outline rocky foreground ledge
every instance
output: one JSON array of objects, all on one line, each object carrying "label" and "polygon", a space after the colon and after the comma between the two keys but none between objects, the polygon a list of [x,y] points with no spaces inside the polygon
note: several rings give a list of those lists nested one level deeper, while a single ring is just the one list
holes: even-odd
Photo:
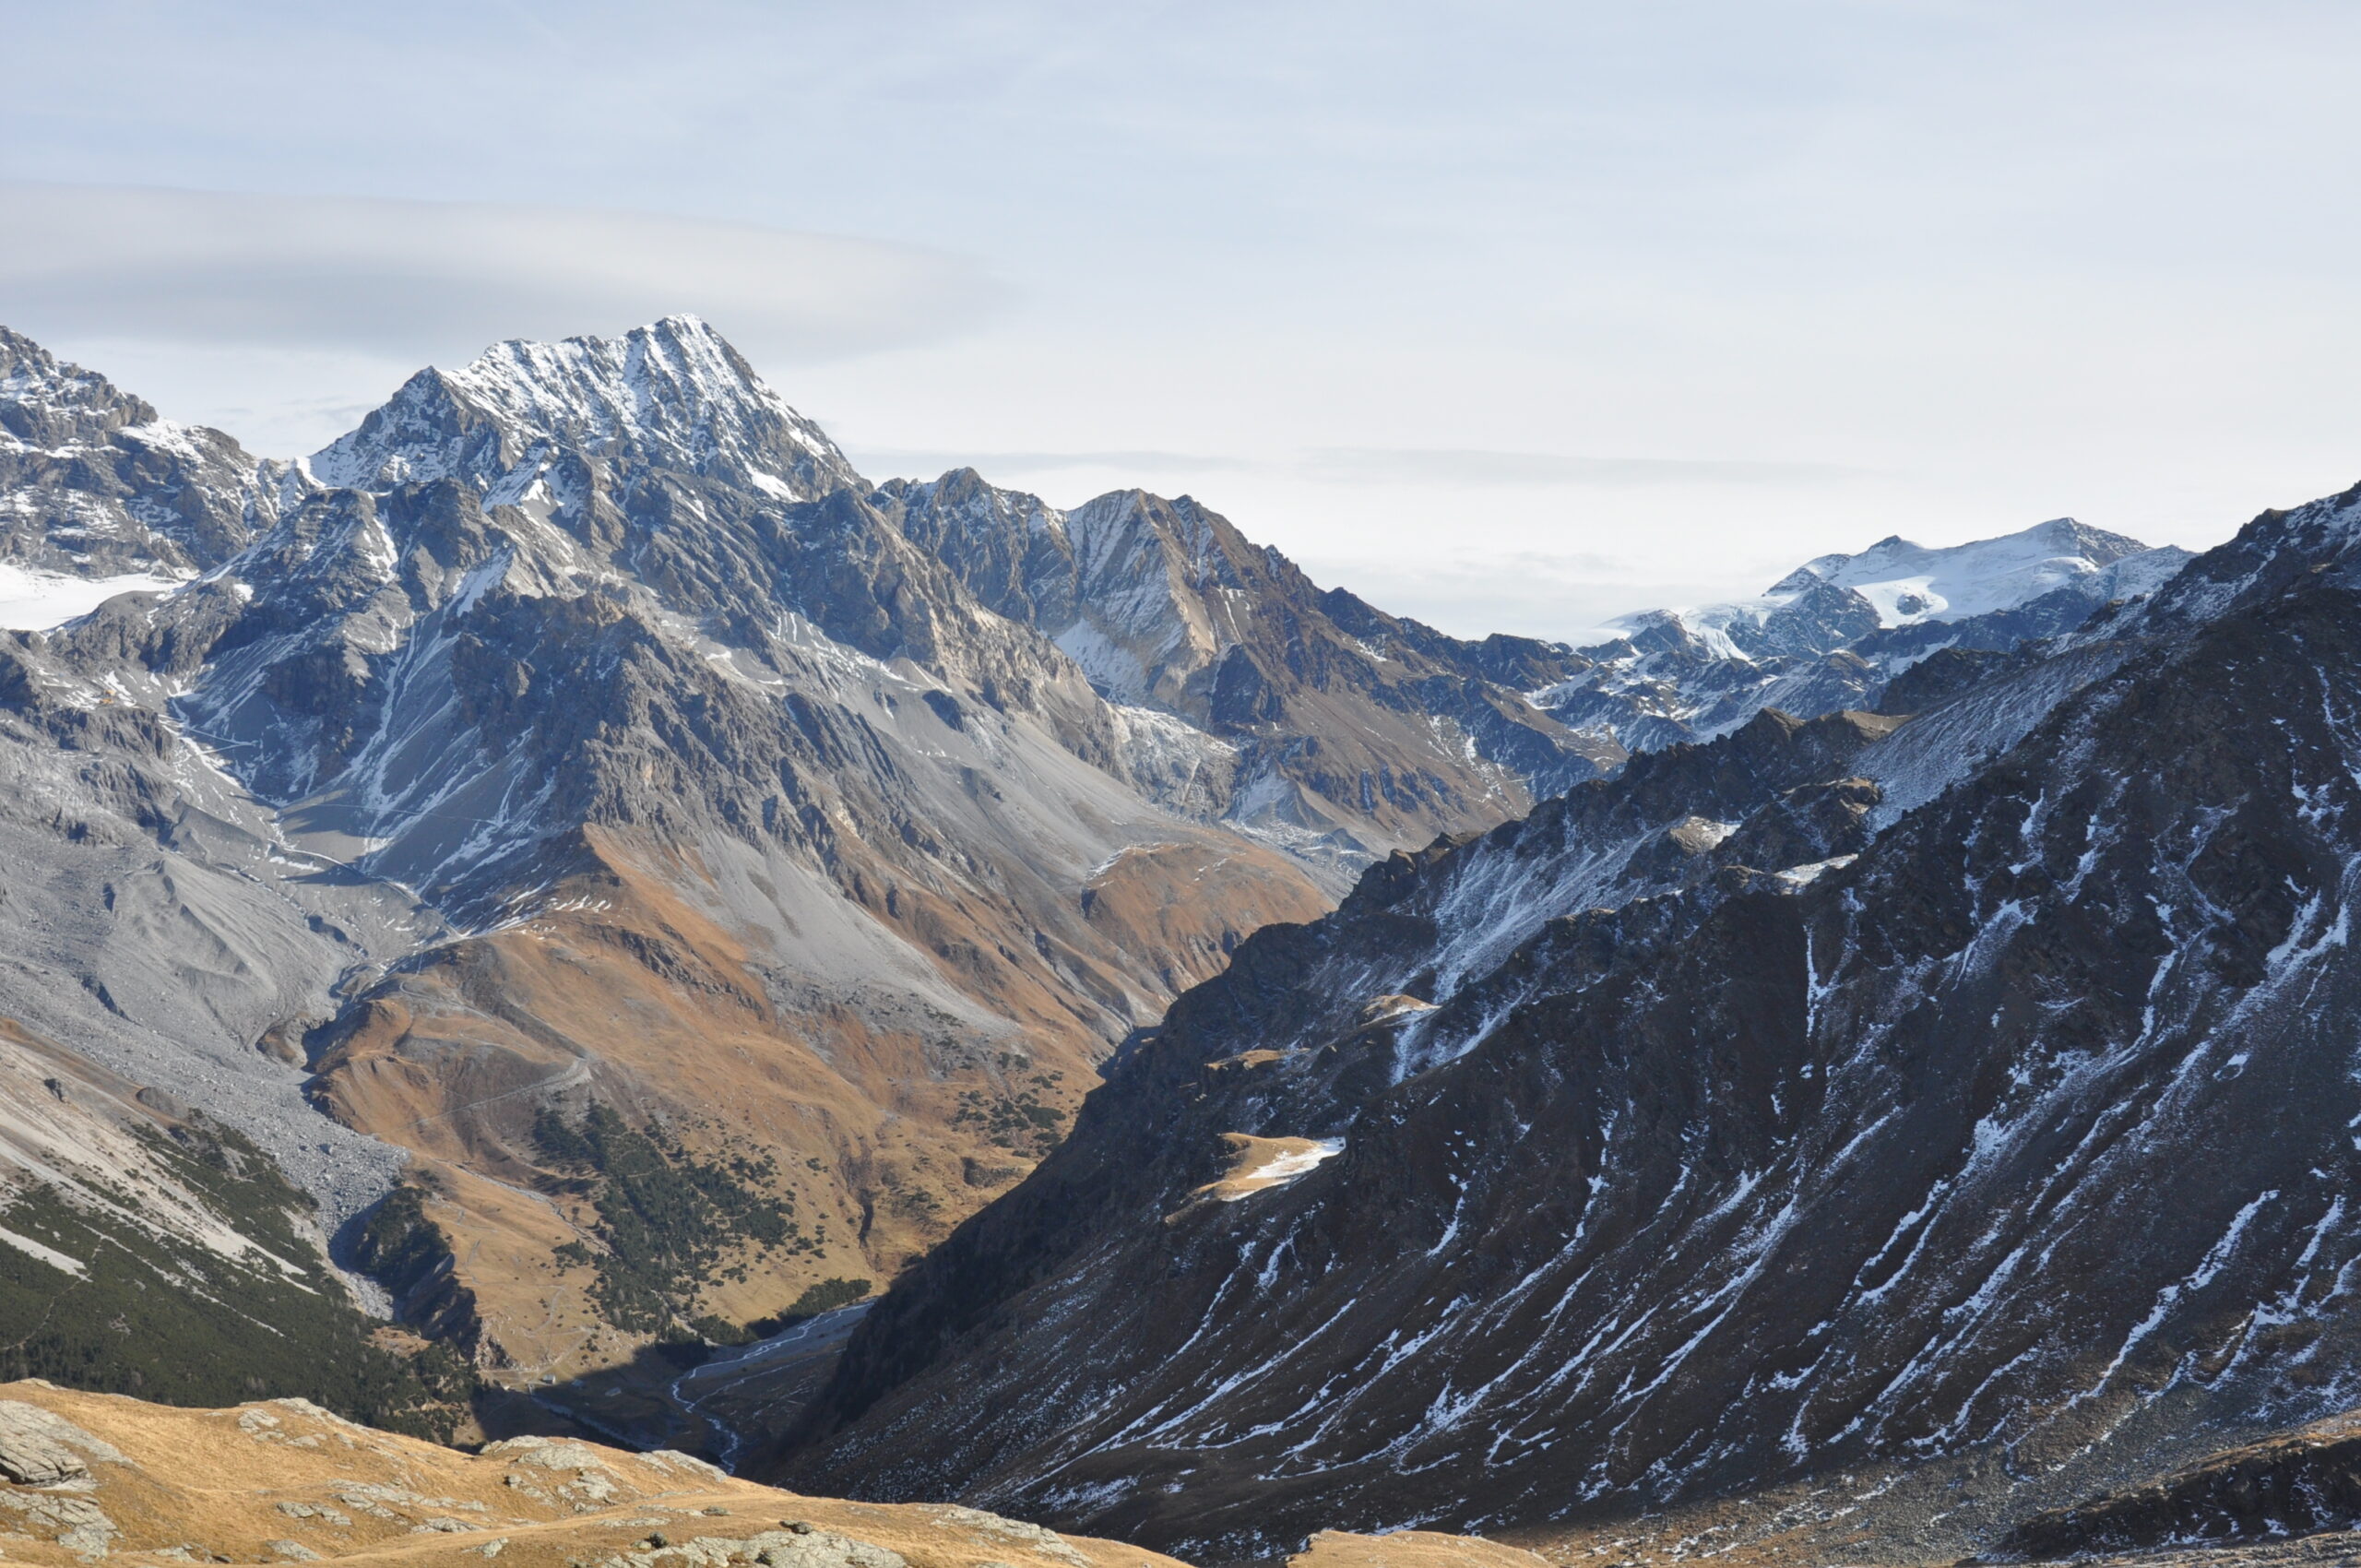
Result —
[{"label": "rocky foreground ledge", "polygon": [[[0,1557],[10,1562],[291,1563],[330,1560],[420,1565],[498,1562],[510,1568],[1188,1568],[1171,1557],[954,1505],[882,1505],[810,1498],[734,1479],[695,1457],[668,1450],[635,1454],[567,1438],[514,1437],[471,1454],[355,1424],[303,1399],[277,1399],[218,1410],[168,1407],[30,1380],[0,1384]],[[1293,1561],[1297,1568],[1543,1568],[1543,1559],[1487,1542],[1419,1531],[1382,1538],[1324,1533]]]},{"label": "rocky foreground ledge", "polygon": [[670,1451],[634,1454],[574,1440],[526,1437],[493,1443],[472,1455],[354,1424],[304,1400],[271,1400],[224,1409],[185,1409],[25,1381],[0,1386],[0,1548],[10,1562],[299,1562],[335,1559],[415,1564],[500,1562],[504,1568],[763,1565],[777,1568],[1178,1568],[1173,1559],[1101,1540],[1062,1537],[1038,1526],[956,1506],[875,1505],[812,1499],[735,1479],[698,1459]]}]

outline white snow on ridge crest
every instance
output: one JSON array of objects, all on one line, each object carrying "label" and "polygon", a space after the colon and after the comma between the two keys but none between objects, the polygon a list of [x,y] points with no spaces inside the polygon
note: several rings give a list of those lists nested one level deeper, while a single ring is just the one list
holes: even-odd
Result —
[{"label": "white snow on ridge crest", "polygon": [[[803,499],[860,480],[847,458],[819,427],[794,410],[704,321],[675,315],[612,339],[580,337],[554,342],[511,340],[494,345],[456,372],[420,372],[371,420],[307,459],[312,471],[326,483],[371,489],[455,475],[469,479],[483,493],[494,494],[520,465],[540,469],[544,452],[568,446],[599,456],[633,447],[690,472],[720,472],[777,499]],[[469,411],[496,422],[503,438],[489,444],[464,427]],[[771,471],[769,465],[783,461],[794,471]]]},{"label": "white snow on ridge crest", "polygon": [[1928,549],[1894,535],[1857,554],[1820,556],[1773,588],[1767,597],[1794,594],[1807,575],[1858,593],[1877,609],[1882,625],[1963,619],[2024,604],[2128,558],[2151,552],[2132,540],[2086,528],[2070,518],[2056,518],[2016,533],[1951,547]]},{"label": "white snow on ridge crest", "polygon": [[1759,624],[1795,601],[1815,580],[1856,593],[1876,612],[1880,627],[1957,621],[2016,608],[2073,584],[2090,584],[2100,600],[2151,592],[2189,560],[2188,552],[2170,546],[2152,549],[2134,540],[2059,517],[2009,535],[1948,547],[1924,547],[1893,535],[1856,554],[1829,553],[1807,563],[1755,599],[1641,612],[1615,624],[1633,634],[1666,617],[1675,621],[1718,657],[1745,659],[1729,629]]}]

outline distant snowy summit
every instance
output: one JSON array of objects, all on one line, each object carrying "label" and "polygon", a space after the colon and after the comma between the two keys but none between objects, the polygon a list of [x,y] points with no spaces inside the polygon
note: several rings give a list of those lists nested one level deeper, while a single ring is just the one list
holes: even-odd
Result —
[{"label": "distant snowy summit", "polygon": [[1953,622],[2016,608],[2064,588],[2122,588],[2135,594],[2150,590],[2191,557],[2175,547],[2153,548],[2136,540],[2060,517],[2012,534],[1951,547],[1928,548],[1892,535],[1855,555],[1829,554],[1808,563],[1768,590],[1759,604],[1785,605],[1821,582],[1849,590],[1869,600],[1886,627],[1932,621]]},{"label": "distant snowy summit", "polygon": [[2072,632],[2106,603],[2149,594],[2181,569],[2191,555],[2060,518],[1999,538],[1933,549],[1892,535],[1857,554],[1831,553],[1807,563],[1751,600],[1650,611],[1623,619],[1621,637],[1574,651],[1586,668],[1532,696],[1536,705],[1572,727],[1642,751],[1728,733],[1767,706],[1808,718],[1850,707],[1871,707],[1893,678],[1943,649],[2002,654],[2029,641]]}]

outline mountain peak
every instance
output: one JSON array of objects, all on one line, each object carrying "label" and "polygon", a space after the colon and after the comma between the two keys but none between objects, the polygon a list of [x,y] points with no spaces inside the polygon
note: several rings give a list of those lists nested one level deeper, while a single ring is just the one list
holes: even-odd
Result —
[{"label": "mountain peak", "polygon": [[1953,621],[2024,602],[2151,549],[2140,540],[2085,526],[2070,517],[2057,517],[2009,534],[1949,547],[1927,547],[1892,534],[1856,554],[1825,554],[1808,563],[1766,590],[1772,598],[1800,593],[1815,579],[1858,592],[1877,607],[1880,620],[1891,626],[1923,620]]},{"label": "mountain peak", "polygon": [[103,440],[111,433],[125,426],[154,423],[159,418],[157,410],[144,400],[123,392],[102,374],[60,360],[29,337],[0,325],[0,427],[32,445],[50,447]]},{"label": "mountain peak", "polygon": [[820,428],[789,407],[720,334],[696,315],[673,315],[612,338],[579,336],[554,342],[505,339],[456,371],[422,370],[358,428],[311,458],[314,472],[328,482],[369,488],[442,477],[464,477],[487,492],[540,452],[569,447],[588,456],[727,478],[783,499],[809,499],[861,481],[847,458]]}]

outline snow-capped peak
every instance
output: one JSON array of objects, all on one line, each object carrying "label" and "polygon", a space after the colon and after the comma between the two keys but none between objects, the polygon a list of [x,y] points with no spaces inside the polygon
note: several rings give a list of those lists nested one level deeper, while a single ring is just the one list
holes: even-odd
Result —
[{"label": "snow-capped peak", "polygon": [[848,461],[819,427],[791,409],[718,332],[694,315],[670,315],[615,338],[580,337],[550,343],[514,339],[497,344],[457,371],[422,370],[356,430],[314,456],[309,466],[326,482],[373,489],[448,476],[464,477],[489,493],[516,469],[560,448],[730,479],[783,498],[808,499],[860,481]]},{"label": "snow-capped peak", "polygon": [[2150,548],[2138,540],[2086,527],[2070,518],[2057,518],[2012,534],[1951,547],[1928,548],[1892,535],[1857,554],[1829,554],[1809,562],[1769,589],[1765,598],[1779,601],[1800,593],[1812,577],[1857,593],[1873,604],[1882,625],[1894,626],[1923,621],[1955,621],[2023,604]]},{"label": "snow-capped peak", "polygon": [[55,357],[31,339],[0,326],[0,428],[31,446],[49,448],[101,440],[114,429],[157,422],[157,411],[143,400],[121,392],[103,375]]}]

